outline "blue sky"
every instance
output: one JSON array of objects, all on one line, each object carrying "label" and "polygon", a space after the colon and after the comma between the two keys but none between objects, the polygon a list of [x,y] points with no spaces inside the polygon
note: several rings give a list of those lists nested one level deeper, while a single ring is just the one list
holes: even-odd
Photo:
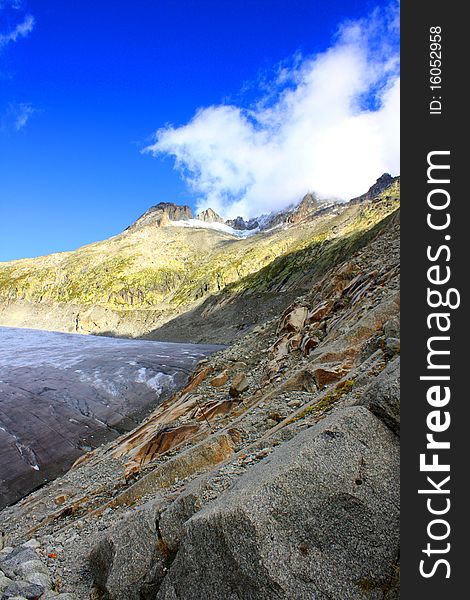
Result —
[{"label": "blue sky", "polygon": [[[235,108],[228,116],[234,135],[231,141],[239,147],[239,129],[250,119],[256,120],[250,135],[266,125],[273,104],[282,119],[280,95],[305,83],[307,58],[323,52],[338,40],[338,25],[364,18],[381,2],[341,0],[137,0],[133,2],[96,0],[0,0],[0,261],[71,249],[118,233],[152,205],[164,200],[201,206],[211,198],[221,211],[245,210],[248,200],[253,210],[262,194],[270,193],[264,182],[268,176],[261,154],[254,158],[260,165],[260,185],[247,195],[258,172],[244,171],[238,163],[229,167],[243,174],[241,186],[221,180],[228,164],[218,165],[209,154],[199,155],[201,128],[225,126],[226,106],[235,107],[243,123],[234,121]],[[246,152],[259,145],[258,140],[250,140]],[[391,87],[390,81],[378,81],[384,90]],[[278,197],[276,207],[291,198]],[[256,105],[257,113],[246,113]],[[397,52],[395,43],[389,55]],[[266,208],[260,199],[259,210]],[[198,121],[197,110],[203,109]]]}]

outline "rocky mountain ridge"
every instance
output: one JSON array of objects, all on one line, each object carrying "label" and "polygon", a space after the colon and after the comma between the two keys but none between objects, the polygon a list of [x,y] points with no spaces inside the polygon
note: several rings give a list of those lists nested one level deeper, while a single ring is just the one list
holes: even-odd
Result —
[{"label": "rocky mountain ridge", "polygon": [[[229,298],[239,299],[238,309],[230,312],[230,320],[225,325],[219,322],[220,339],[214,339],[215,331],[203,326],[186,341],[210,341],[226,343],[254,324],[243,304],[248,295],[259,294],[261,311],[275,310],[300,292],[305,282],[299,281],[281,295],[272,292],[273,282],[279,274],[279,287],[290,271],[298,269],[297,262],[302,261],[305,273],[325,266],[321,256],[355,239],[361,232],[369,229],[397,207],[400,181],[394,180],[389,192],[377,195],[378,202],[321,203],[311,195],[306,195],[297,208],[279,213],[262,224],[262,231],[240,239],[216,220],[218,216],[207,210],[203,221],[193,222],[190,208],[166,203],[154,206],[125,231],[114,238],[86,246],[75,251],[0,264],[0,325],[38,328],[70,332],[133,336],[145,336],[183,341],[180,324],[185,314],[193,324],[192,314],[201,315],[207,308],[209,321],[220,314],[215,308],[218,301],[225,302],[227,310],[235,306]],[[186,227],[167,226],[172,223],[191,225]]]},{"label": "rocky mountain ridge", "polygon": [[[312,217],[320,209],[331,205],[331,201],[318,199],[315,194],[309,192],[296,204],[285,209],[245,220],[241,215],[233,219],[225,220],[210,207],[198,213],[194,218],[203,222],[224,224],[237,231],[263,231],[279,225],[295,224]],[[193,218],[190,206],[161,202],[151,208],[130,227],[138,227],[144,224],[148,224],[152,219],[160,227],[168,225],[170,221],[189,220]],[[385,190],[399,181],[399,177],[393,177],[388,173],[383,173],[365,194],[351,200],[351,202],[361,202],[376,198]]]},{"label": "rocky mountain ridge", "polygon": [[[108,444],[81,457],[67,474],[0,513],[0,529],[5,531],[4,548],[0,553],[0,588],[8,596],[38,585],[45,600],[62,596],[62,600],[192,600],[197,598],[247,600],[302,600],[306,598],[353,600],[397,600],[399,596],[399,337],[399,218],[397,190],[386,188],[377,197],[316,216],[316,223],[294,224],[288,231],[302,232],[304,244],[271,260],[262,268],[204,297],[202,303],[158,329],[159,335],[191,330],[190,323],[205,336],[215,329],[234,341],[229,347],[200,362],[187,385],[158,407],[139,427]],[[269,240],[279,244],[278,232]],[[230,326],[242,327],[235,336]]]}]

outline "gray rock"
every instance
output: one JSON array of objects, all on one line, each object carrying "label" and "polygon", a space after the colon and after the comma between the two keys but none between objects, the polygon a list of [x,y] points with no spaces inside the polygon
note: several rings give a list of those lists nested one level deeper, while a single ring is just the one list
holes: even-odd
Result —
[{"label": "gray rock", "polygon": [[400,351],[400,339],[391,337],[386,339],[385,349],[388,356],[391,357],[399,353]]},{"label": "gray rock", "polygon": [[51,589],[52,583],[50,575],[42,572],[32,572],[25,576],[24,580],[30,583],[38,585],[42,587],[46,590]]},{"label": "gray rock", "polygon": [[365,389],[358,403],[366,407],[377,416],[398,435],[400,431],[400,357],[395,357],[383,370]]},{"label": "gray rock", "polygon": [[398,317],[394,317],[387,321],[383,326],[384,333],[387,338],[400,338],[400,321]]},{"label": "gray rock", "polygon": [[12,583],[12,579],[11,579],[4,574],[4,573],[0,571],[0,594],[3,593],[6,588]]},{"label": "gray rock", "polygon": [[148,598],[153,598],[164,574],[165,565],[166,549],[159,536],[158,525],[159,515],[161,508],[161,500],[154,500],[129,513],[125,518],[109,531],[102,535],[92,550],[89,557],[89,567],[96,585],[107,593],[106,597],[112,600],[144,600]]},{"label": "gray rock", "polygon": [[0,563],[0,568],[8,577],[13,578],[18,572],[20,565],[29,561],[34,561],[38,560],[38,556],[35,551],[29,548],[24,548],[19,546],[6,556],[1,558]]},{"label": "gray rock", "polygon": [[41,573],[46,575],[50,574],[48,568],[41,562],[37,556],[34,560],[30,560],[23,562],[19,564],[16,570],[17,573],[20,577],[25,578],[29,575],[33,573]]},{"label": "gray rock", "polygon": [[384,590],[396,588],[393,576],[399,549],[399,442],[395,435],[364,407],[350,407],[338,412],[299,434],[245,474],[229,489],[186,522],[181,546],[156,598],[160,600],[187,598],[262,600],[330,599],[353,600],[364,597],[365,589],[369,600],[384,599]]},{"label": "gray rock", "polygon": [[1,600],[9,600],[15,597],[19,596],[24,598],[27,600],[38,600],[45,591],[45,588],[41,586],[23,581],[14,581],[5,589],[2,595]]},{"label": "gray rock", "polygon": [[202,476],[189,484],[187,489],[162,513],[159,523],[159,529],[163,539],[169,551],[169,555],[167,561],[167,566],[180,544],[184,531],[184,525],[195,513],[199,511],[204,503],[203,496],[206,485],[207,476]]},{"label": "gray rock", "polygon": [[41,545],[39,541],[33,538],[32,538],[26,542],[21,545],[26,548],[36,549],[40,547]]}]

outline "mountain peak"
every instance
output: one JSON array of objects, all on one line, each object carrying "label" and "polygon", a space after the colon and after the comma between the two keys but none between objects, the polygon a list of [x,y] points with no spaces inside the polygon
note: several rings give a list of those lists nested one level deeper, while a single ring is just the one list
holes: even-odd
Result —
[{"label": "mountain peak", "polygon": [[395,182],[399,180],[399,177],[393,177],[388,173],[383,173],[377,180],[375,184],[372,185],[366,193],[351,200],[351,202],[361,202],[367,200],[371,200],[375,198]]},{"label": "mountain peak", "polygon": [[233,229],[240,231],[250,231],[255,229],[259,227],[258,219],[254,218],[250,219],[247,222],[243,217],[239,216],[234,219],[228,220],[224,223]]},{"label": "mountain peak", "polygon": [[191,208],[187,205],[179,205],[169,202],[161,202],[151,207],[129,227],[126,230],[137,229],[150,225],[154,225],[158,227],[163,227],[169,224],[170,221],[190,220],[193,217]]},{"label": "mountain peak", "polygon": [[196,215],[196,219],[209,223],[224,223],[224,222],[223,218],[218,215],[212,208],[208,208],[205,210],[200,212]]}]

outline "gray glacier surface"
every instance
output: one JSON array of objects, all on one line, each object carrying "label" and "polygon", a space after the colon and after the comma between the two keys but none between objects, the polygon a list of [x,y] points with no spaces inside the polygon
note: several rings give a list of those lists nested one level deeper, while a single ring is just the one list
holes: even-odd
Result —
[{"label": "gray glacier surface", "polygon": [[188,375],[199,361],[220,347],[215,346],[165,343],[0,327],[0,508],[17,500],[34,489],[65,471],[81,455],[125,431],[133,429],[147,413],[187,381]]}]

